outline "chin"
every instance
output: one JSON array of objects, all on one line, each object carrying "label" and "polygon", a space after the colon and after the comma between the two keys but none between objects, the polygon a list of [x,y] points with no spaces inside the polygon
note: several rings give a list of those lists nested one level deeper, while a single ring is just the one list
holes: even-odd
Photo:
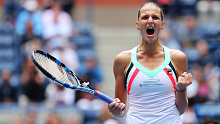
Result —
[{"label": "chin", "polygon": [[144,40],[148,43],[153,43],[158,39],[154,37],[152,38],[147,38]]},{"label": "chin", "polygon": [[155,40],[151,41],[153,40],[147,40],[149,41],[145,41],[150,44],[151,44],[155,42]]}]

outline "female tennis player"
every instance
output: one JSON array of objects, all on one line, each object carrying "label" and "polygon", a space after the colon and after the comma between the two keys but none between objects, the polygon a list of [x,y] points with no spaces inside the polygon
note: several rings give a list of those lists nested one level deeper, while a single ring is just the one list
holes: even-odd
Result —
[{"label": "female tennis player", "polygon": [[[122,117],[126,114],[125,124],[181,124],[180,115],[184,113],[184,112],[187,107],[188,101],[186,94],[186,87],[192,83],[192,75],[189,73],[187,73],[187,57],[184,53],[179,50],[170,49],[162,45],[158,40],[158,36],[161,30],[164,28],[165,24],[163,17],[164,16],[163,11],[157,3],[147,2],[142,5],[138,12],[138,20],[135,25],[137,30],[139,30],[142,37],[141,43],[137,46],[130,50],[124,51],[118,54],[115,58],[113,68],[114,73],[116,81],[115,90],[115,102],[110,103],[108,106],[109,111],[116,117]],[[122,109],[126,106],[127,95],[129,100],[129,108],[127,114],[125,110]]]}]

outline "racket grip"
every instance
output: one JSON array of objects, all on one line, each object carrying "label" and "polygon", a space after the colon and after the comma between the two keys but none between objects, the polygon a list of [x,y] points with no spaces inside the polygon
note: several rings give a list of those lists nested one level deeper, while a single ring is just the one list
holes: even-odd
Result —
[{"label": "racket grip", "polygon": [[[96,90],[96,92],[95,96],[109,104],[115,101],[115,100],[104,94],[103,93]],[[125,107],[124,107],[122,111],[124,111]]]},{"label": "racket grip", "polygon": [[115,100],[104,94],[103,93],[96,90],[96,92],[95,96],[109,104],[110,103],[114,102]]}]

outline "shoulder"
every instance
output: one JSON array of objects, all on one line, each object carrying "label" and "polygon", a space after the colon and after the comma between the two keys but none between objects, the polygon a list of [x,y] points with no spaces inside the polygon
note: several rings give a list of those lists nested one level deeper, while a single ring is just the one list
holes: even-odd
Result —
[{"label": "shoulder", "polygon": [[126,50],[128,51],[123,51],[116,55],[115,59],[114,60],[115,62],[119,63],[123,62],[122,63],[126,62],[130,62],[131,58],[131,50]]},{"label": "shoulder", "polygon": [[173,61],[178,62],[187,61],[187,57],[185,53],[179,50],[171,49],[169,49],[172,62]]},{"label": "shoulder", "polygon": [[171,60],[177,70],[177,74],[179,71],[179,74],[183,74],[182,73],[187,71],[188,66],[188,62],[187,57],[185,53],[179,50],[169,49],[170,53]]},{"label": "shoulder", "polygon": [[114,68],[118,69],[122,70],[121,71],[126,69],[129,65],[131,60],[131,50],[125,50],[127,51],[123,51],[116,55],[115,59],[114,60]]}]

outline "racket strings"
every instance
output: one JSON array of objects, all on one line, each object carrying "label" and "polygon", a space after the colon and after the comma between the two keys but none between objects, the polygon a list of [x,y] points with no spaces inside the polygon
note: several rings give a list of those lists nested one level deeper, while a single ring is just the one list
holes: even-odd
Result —
[{"label": "racket strings", "polygon": [[78,83],[71,74],[66,71],[65,68],[60,66],[53,61],[49,59],[45,56],[41,54],[35,53],[35,58],[40,65],[49,73],[55,77],[57,77],[55,78],[63,82],[68,84],[77,86],[78,84]]}]

